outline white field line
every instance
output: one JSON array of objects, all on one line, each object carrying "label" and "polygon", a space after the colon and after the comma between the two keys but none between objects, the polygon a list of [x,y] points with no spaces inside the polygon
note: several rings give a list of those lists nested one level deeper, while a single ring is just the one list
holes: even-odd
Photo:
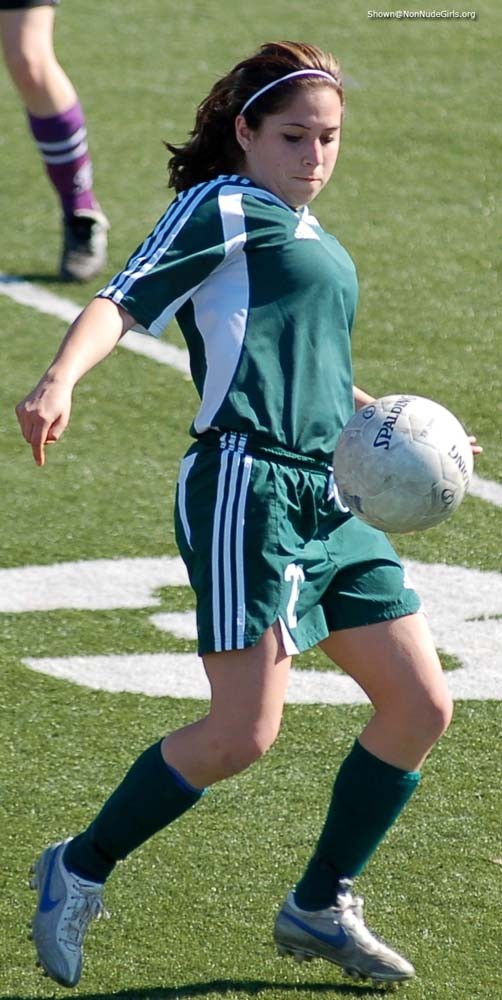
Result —
[{"label": "white field line", "polygon": [[[35,309],[40,312],[54,316],[68,324],[72,323],[82,310],[82,306],[64,297],[55,294],[25,280],[0,272],[0,293],[20,304]],[[133,352],[147,357],[156,362],[173,368],[186,375],[190,375],[188,352],[150,336],[131,330],[122,338],[119,345]],[[489,480],[485,480],[474,473],[469,492],[473,495],[502,508],[502,484]]]},{"label": "white field line", "polygon": [[502,484],[495,481],[487,480],[483,479],[474,473],[472,476],[469,492],[473,495],[486,501],[498,507],[502,507]]},{"label": "white field line", "polygon": [[[78,561],[46,566],[26,566],[0,570],[0,613],[23,613],[76,609],[88,611],[145,608],[153,610],[148,619],[154,627],[178,637],[193,640],[196,636],[195,611],[168,613],[159,611],[159,588],[189,586],[187,571],[180,557]],[[502,577],[500,573],[456,566],[405,561],[405,567],[413,585],[422,596],[437,646],[459,660],[462,667],[447,674],[447,681],[454,699],[502,700]],[[23,658],[23,662],[32,669],[94,688],[112,691],[142,692],[151,696],[208,698],[208,685],[196,653],[164,652],[157,654],[129,654],[68,657]],[[349,678],[332,673],[296,670],[292,671],[287,697],[289,702],[346,704],[366,701],[363,691]]]}]

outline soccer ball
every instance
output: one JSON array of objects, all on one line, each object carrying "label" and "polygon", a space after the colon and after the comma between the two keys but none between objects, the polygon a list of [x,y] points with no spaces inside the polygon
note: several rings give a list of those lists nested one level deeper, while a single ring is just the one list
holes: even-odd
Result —
[{"label": "soccer ball", "polygon": [[473,465],[472,449],[462,425],[450,411],[432,400],[412,395],[389,395],[376,400],[358,410],[342,431],[334,455],[334,475],[340,498],[353,514],[374,527],[390,533],[403,533],[423,530],[442,522],[458,508],[469,486]]}]

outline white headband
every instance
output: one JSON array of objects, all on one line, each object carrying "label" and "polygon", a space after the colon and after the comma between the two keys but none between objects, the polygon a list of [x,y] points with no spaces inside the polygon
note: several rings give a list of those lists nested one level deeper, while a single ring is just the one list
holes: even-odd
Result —
[{"label": "white headband", "polygon": [[266,92],[277,85],[290,79],[303,76],[320,76],[325,78],[338,85],[338,82],[332,74],[324,71],[312,68],[292,72],[269,83],[256,92],[246,101],[241,110],[240,114],[243,114],[252,103]]}]

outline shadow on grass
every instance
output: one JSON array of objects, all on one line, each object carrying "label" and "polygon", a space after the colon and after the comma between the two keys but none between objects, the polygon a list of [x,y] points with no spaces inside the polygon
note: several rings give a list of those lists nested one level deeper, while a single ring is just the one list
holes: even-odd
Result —
[{"label": "shadow on grass", "polygon": [[6,284],[18,281],[24,281],[32,283],[45,284],[62,284],[58,276],[57,268],[50,271],[29,273],[21,272],[18,273],[14,270],[9,271],[8,275],[4,276],[0,279],[3,284]]},{"label": "shadow on grass", "polygon": [[[382,987],[367,985],[327,982],[297,983],[263,980],[250,980],[216,979],[205,982],[189,983],[175,987],[161,987],[145,988],[87,994],[78,993],[78,1000],[179,1000],[202,997],[211,994],[219,994],[223,996],[229,992],[251,997],[269,991],[280,992],[331,993],[336,996],[355,995],[359,998],[382,996]],[[32,1000],[31,996],[20,994],[0,995],[0,1000]]]},{"label": "shadow on grass", "polygon": [[56,286],[56,291],[63,295],[66,290],[82,288],[82,283],[77,281],[71,281],[62,280],[59,275],[57,265],[52,270],[44,272],[17,272],[13,269],[6,275],[0,275],[0,283],[6,285],[20,281],[40,285]]}]

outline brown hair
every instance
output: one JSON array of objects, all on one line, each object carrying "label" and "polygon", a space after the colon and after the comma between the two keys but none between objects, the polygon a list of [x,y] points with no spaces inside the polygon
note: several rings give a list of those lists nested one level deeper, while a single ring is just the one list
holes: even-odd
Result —
[{"label": "brown hair", "polygon": [[[173,154],[168,162],[169,183],[178,193],[200,182],[214,178],[221,174],[235,172],[242,161],[242,151],[235,137],[235,120],[250,97],[268,84],[292,72],[308,69],[322,70],[334,77],[333,87],[339,95],[343,106],[344,99],[340,65],[333,55],[307,43],[283,41],[264,43],[255,54],[237,64],[227,75],[216,82],[209,94],[198,107],[194,126],[185,145],[177,146],[166,143],[167,149]],[[247,124],[255,131],[259,128],[265,116],[278,112],[290,101],[294,93],[306,87],[332,85],[324,78],[316,75],[296,78],[278,84],[256,99],[244,113]]]}]

